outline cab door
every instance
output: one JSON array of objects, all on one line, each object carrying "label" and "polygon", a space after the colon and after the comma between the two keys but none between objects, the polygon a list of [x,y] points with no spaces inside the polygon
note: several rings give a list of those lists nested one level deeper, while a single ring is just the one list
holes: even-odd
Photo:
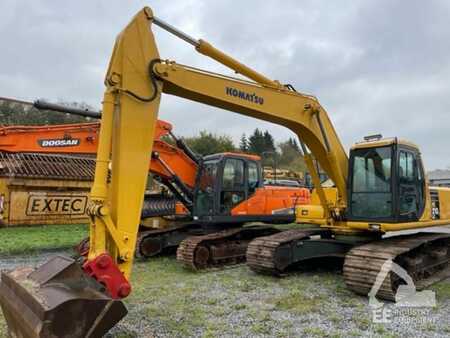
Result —
[{"label": "cab door", "polygon": [[219,209],[220,214],[225,215],[230,215],[231,209],[243,201],[247,199],[247,188],[245,170],[245,162],[243,159],[231,158],[226,158],[223,167],[222,183],[221,185]]},{"label": "cab door", "polygon": [[257,189],[261,187],[263,183],[260,166],[255,161],[247,160],[246,163],[246,168],[247,178],[246,182],[248,188],[246,202],[233,210],[233,214],[260,215],[264,214],[266,206],[266,194],[262,193],[257,193]]},{"label": "cab door", "polygon": [[197,179],[197,187],[195,192],[194,201],[194,215],[201,218],[204,217],[211,217],[216,215],[216,204],[217,198],[216,198],[218,170],[218,161],[207,161],[202,164],[199,172],[199,176]]},{"label": "cab door", "polygon": [[398,193],[397,213],[399,221],[415,221],[419,220],[424,210],[425,204],[425,198],[424,194],[425,186],[424,174],[420,156],[416,150],[405,148],[400,148],[398,152],[398,167],[397,171]]}]

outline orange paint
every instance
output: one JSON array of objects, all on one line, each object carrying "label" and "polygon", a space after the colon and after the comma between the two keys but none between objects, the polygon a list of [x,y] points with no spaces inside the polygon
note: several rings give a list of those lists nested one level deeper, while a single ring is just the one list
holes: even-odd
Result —
[{"label": "orange paint", "polygon": [[264,186],[266,187],[256,189],[255,193],[248,199],[239,204],[231,210],[231,215],[271,215],[278,210],[294,208],[297,205],[306,204],[310,204],[311,198],[309,190],[305,188],[271,186]]}]

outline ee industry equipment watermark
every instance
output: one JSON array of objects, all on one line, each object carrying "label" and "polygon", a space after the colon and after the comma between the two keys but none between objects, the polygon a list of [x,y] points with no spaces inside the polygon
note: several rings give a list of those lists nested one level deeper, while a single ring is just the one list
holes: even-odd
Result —
[{"label": "ee industry equipment watermark", "polygon": [[[369,306],[372,312],[372,322],[377,323],[388,324],[393,322],[403,324],[422,322],[430,322],[434,320],[427,315],[429,310],[436,307],[436,299],[435,292],[429,290],[417,291],[413,280],[406,270],[396,263],[389,259],[384,262],[369,293]],[[395,297],[395,303],[389,304],[379,301],[376,296],[388,274],[392,272],[396,274],[407,284],[399,284]]]}]

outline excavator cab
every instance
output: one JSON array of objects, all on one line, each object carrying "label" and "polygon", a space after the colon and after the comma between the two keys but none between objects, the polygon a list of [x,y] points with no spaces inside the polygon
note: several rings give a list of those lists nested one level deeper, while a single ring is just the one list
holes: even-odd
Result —
[{"label": "excavator cab", "polygon": [[410,222],[419,220],[425,209],[425,177],[419,150],[414,144],[394,138],[383,140],[380,134],[372,137],[366,137],[365,142],[357,143],[350,152],[349,183],[349,200],[348,219],[354,221],[383,222]]},{"label": "excavator cab", "polygon": [[[263,186],[262,172],[260,158],[255,155],[251,155],[231,153],[222,153],[205,156],[197,177],[198,182],[196,190],[194,192],[194,213],[196,220],[208,222],[214,221],[221,222],[226,222],[231,214],[231,210],[241,202],[246,200],[255,192],[257,188]],[[232,219],[236,223],[236,216]]]}]

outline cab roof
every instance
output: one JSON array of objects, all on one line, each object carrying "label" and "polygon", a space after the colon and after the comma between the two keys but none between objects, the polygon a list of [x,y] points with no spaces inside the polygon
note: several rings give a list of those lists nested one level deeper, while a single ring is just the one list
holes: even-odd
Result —
[{"label": "cab roof", "polygon": [[222,153],[219,153],[205,156],[204,159],[207,160],[219,159],[220,158],[225,157],[242,158],[255,161],[260,161],[261,157],[257,155],[251,154],[242,153],[234,152],[226,152]]},{"label": "cab roof", "polygon": [[351,150],[358,149],[367,148],[371,148],[387,146],[396,144],[398,145],[402,145],[418,149],[417,145],[409,141],[403,139],[399,139],[396,137],[393,137],[389,138],[383,138],[371,139],[359,142],[358,142],[351,147]]}]

